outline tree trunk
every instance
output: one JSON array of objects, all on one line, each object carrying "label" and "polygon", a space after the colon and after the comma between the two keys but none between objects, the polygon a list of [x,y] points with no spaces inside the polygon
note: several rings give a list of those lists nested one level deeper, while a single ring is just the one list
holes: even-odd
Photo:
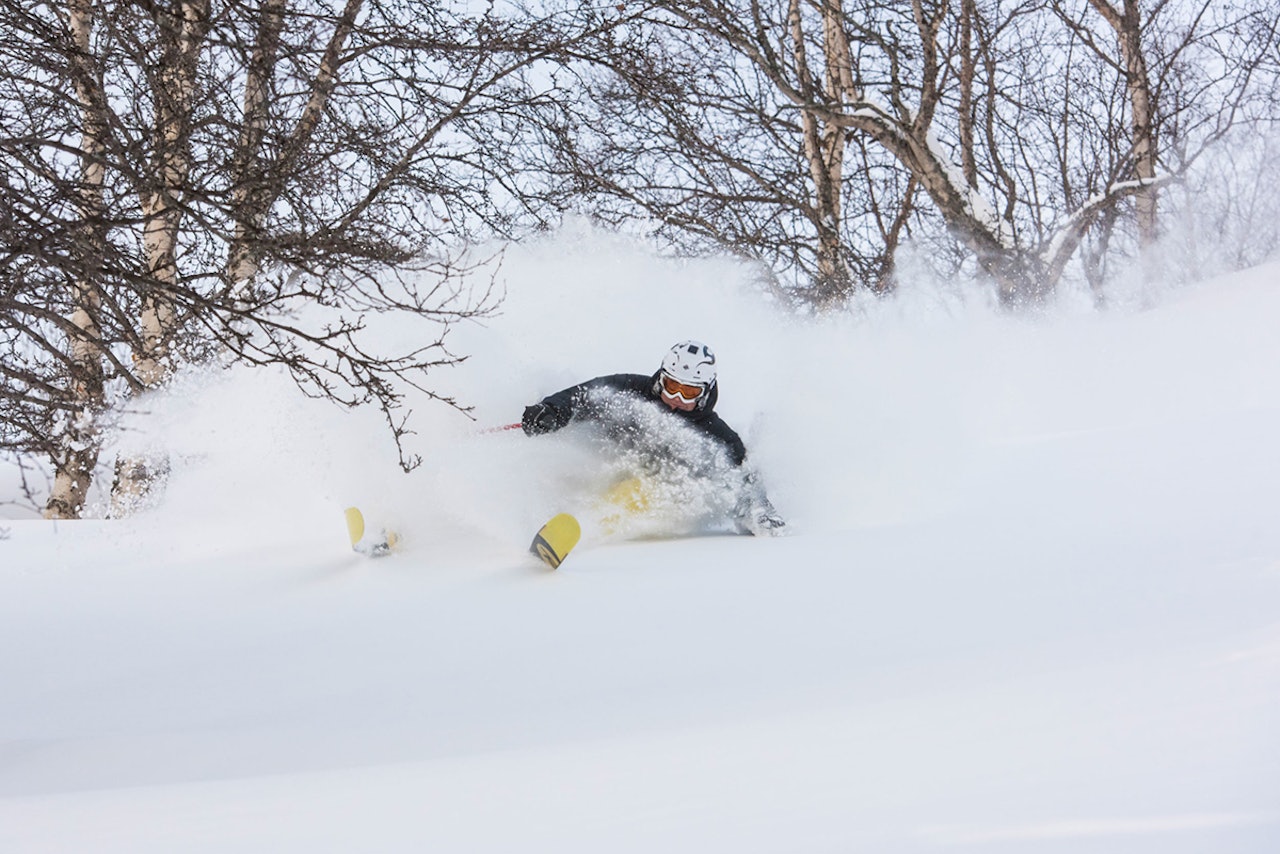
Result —
[{"label": "tree trunk", "polygon": [[1158,236],[1157,188],[1153,184],[1156,174],[1155,104],[1142,44],[1141,28],[1142,24],[1139,0],[1123,0],[1123,9],[1118,9],[1108,0],[1088,0],[1115,31],[1125,69],[1125,77],[1131,112],[1132,152],[1135,178],[1147,185],[1136,191],[1137,226],[1140,245],[1144,248],[1151,246]]},{"label": "tree trunk", "polygon": [[[152,12],[163,46],[161,64],[154,85],[155,122],[152,134],[154,187],[144,190],[140,199],[143,216],[143,247],[150,292],[144,297],[140,322],[140,345],[134,355],[136,377],[147,390],[158,388],[172,373],[171,351],[178,321],[173,298],[180,286],[177,249],[182,220],[181,202],[190,169],[190,137],[199,54],[209,20],[209,0],[181,0],[171,8],[154,7]],[[162,483],[168,471],[167,459],[142,455],[118,459],[112,497],[113,515],[126,515],[147,497],[152,488]]]},{"label": "tree trunk", "polygon": [[966,183],[975,190],[978,186],[975,147],[974,125],[975,121],[974,90],[977,62],[977,56],[972,37],[976,14],[975,0],[962,0],[961,5],[959,58],[960,66],[958,84],[959,90],[958,120],[962,169]]},{"label": "tree trunk", "polygon": [[[70,378],[75,408],[69,413],[53,459],[55,480],[43,514],[50,519],[78,518],[83,509],[100,453],[100,436],[96,420],[104,401],[104,373],[102,359],[102,336],[98,317],[102,299],[98,286],[86,272],[72,285],[70,321],[76,332],[69,336]],[[71,72],[81,115],[80,173],[77,204],[81,222],[78,253],[86,263],[104,256],[103,189],[105,172],[102,157],[105,132],[104,99],[90,60],[93,8],[91,0],[71,0],[67,12],[67,24],[75,50],[71,63]]]},{"label": "tree trunk", "polygon": [[281,177],[294,171],[298,155],[305,149],[321,120],[337,81],[342,52],[353,32],[356,20],[363,8],[364,0],[347,0],[330,37],[315,76],[310,82],[310,98],[297,123],[271,160],[262,149],[267,127],[271,80],[275,72],[286,8],[286,0],[265,0],[246,79],[243,123],[233,164],[235,187],[232,200],[233,238],[228,249],[226,277],[231,294],[238,296],[249,288],[258,271],[259,253],[256,247],[264,220],[281,192]]},{"label": "tree trunk", "polygon": [[284,20],[285,0],[266,0],[263,5],[253,52],[247,69],[243,107],[243,122],[232,167],[234,180],[231,211],[234,222],[233,236],[229,248],[226,274],[228,285],[234,293],[248,286],[258,272],[258,254],[254,248],[270,192],[266,177],[262,173],[262,149],[267,127],[271,80],[275,69]]},{"label": "tree trunk", "polygon": [[[852,281],[845,259],[842,235],[842,197],[846,131],[837,122],[821,118],[813,109],[801,109],[804,151],[813,185],[813,214],[818,238],[817,301],[821,304],[835,303],[848,297]],[[853,99],[853,84],[848,41],[843,26],[842,0],[823,0],[821,7],[823,34],[824,90],[822,99],[829,109],[839,111],[843,104]],[[819,100],[809,88],[810,74],[804,38],[799,0],[791,0],[788,18],[794,61],[800,85],[808,103],[815,103]]]}]

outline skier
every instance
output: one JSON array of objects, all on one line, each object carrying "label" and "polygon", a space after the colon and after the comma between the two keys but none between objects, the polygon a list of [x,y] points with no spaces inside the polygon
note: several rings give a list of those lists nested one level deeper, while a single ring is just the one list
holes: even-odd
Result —
[{"label": "skier", "polygon": [[[746,463],[747,451],[741,438],[713,411],[718,398],[714,352],[700,341],[683,341],[670,348],[654,375],[618,374],[599,377],[552,394],[524,409],[521,425],[526,435],[533,436],[558,430],[577,420],[601,424],[610,440],[624,447],[637,449],[652,462],[676,463],[697,476],[725,475],[736,497],[732,515],[737,530],[758,536],[784,534],[785,524],[768,499],[754,469]],[[698,441],[682,441],[682,427],[691,428]]]}]

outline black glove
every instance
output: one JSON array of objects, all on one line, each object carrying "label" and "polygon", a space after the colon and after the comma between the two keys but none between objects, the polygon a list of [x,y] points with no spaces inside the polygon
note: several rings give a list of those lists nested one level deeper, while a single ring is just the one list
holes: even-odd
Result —
[{"label": "black glove", "polygon": [[521,425],[526,435],[531,436],[552,432],[561,428],[567,421],[559,410],[545,402],[539,402],[525,408],[523,413]]}]

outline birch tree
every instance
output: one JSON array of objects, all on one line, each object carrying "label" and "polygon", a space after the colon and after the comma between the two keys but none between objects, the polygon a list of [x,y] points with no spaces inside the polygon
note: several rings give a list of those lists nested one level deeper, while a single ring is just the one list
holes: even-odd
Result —
[{"label": "birch tree", "polygon": [[1142,186],[1134,193],[1137,210],[1137,227],[1140,245],[1145,248],[1151,246],[1158,236],[1157,217],[1157,171],[1156,108],[1151,80],[1148,71],[1143,34],[1143,16],[1139,0],[1125,0],[1117,6],[1109,0],[1089,0],[1090,4],[1114,31],[1122,63],[1130,110],[1133,176]]},{"label": "birch tree", "polygon": [[691,2],[625,6],[620,31],[575,65],[588,97],[554,141],[564,180],[582,192],[583,208],[595,217],[620,227],[643,211],[660,235],[686,251],[726,250],[758,262],[774,274],[774,287],[810,305],[837,305],[857,287],[880,288],[886,281],[887,252],[906,226],[913,189],[909,180],[886,168],[885,160],[853,144],[828,109],[796,109],[794,98],[817,105],[841,105],[853,96],[849,39],[841,25],[841,0],[818,4],[797,0],[783,4]]},{"label": "birch tree", "polygon": [[[803,109],[800,113],[804,156],[809,169],[818,240],[817,264],[819,288],[823,291],[822,298],[840,297],[848,294],[849,278],[843,259],[845,254],[842,240],[841,205],[846,144],[845,133],[839,125],[814,111]],[[827,0],[820,6],[815,26],[820,29],[822,51],[819,71],[810,68],[801,0],[791,0],[787,14],[788,33],[796,77],[806,100],[842,105],[855,97],[848,39],[843,26],[842,0]],[[820,91],[813,85],[819,81],[823,84]]]},{"label": "birch tree", "polygon": [[[869,287],[890,269],[902,233],[912,233],[936,255],[956,246],[1009,304],[1038,300],[1053,290],[1076,258],[1091,276],[1122,244],[1105,236],[1085,246],[1091,233],[1112,234],[1134,206],[1138,249],[1155,239],[1158,185],[1176,179],[1222,131],[1241,121],[1260,88],[1254,79],[1268,40],[1222,50],[1227,23],[1274,21],[1257,2],[1214,12],[1215,26],[1202,26],[1214,4],[1155,3],[1148,12],[1134,0],[1078,0],[1071,8],[1046,0],[797,0],[783,5],[704,0],[656,4],[635,16],[635,28],[650,34],[618,46],[619,52],[648,50],[659,58],[614,64],[620,84],[604,103],[626,104],[624,88],[652,123],[644,125],[622,105],[605,111],[605,130],[590,125],[589,157],[575,150],[568,168],[604,194],[659,214],[665,227],[682,228],[776,263],[782,246],[811,243],[810,296],[819,304],[830,302],[837,253],[856,269],[852,280]],[[651,131],[678,142],[637,160],[631,138]],[[631,163],[644,162],[648,173],[684,177],[679,189],[644,179]],[[745,139],[773,141],[773,155],[743,157]],[[714,216],[689,217],[709,199],[722,200]]]},{"label": "birch tree", "polygon": [[[55,479],[44,514],[51,518],[77,518],[84,505],[98,457],[98,416],[104,405],[105,375],[100,314],[103,306],[99,283],[87,268],[75,275],[71,288],[68,346],[69,405],[53,456]],[[79,109],[79,183],[74,212],[79,225],[79,241],[87,258],[102,257],[106,254],[104,203],[106,108],[91,57],[94,12],[90,0],[71,0],[67,9],[67,28],[73,49],[69,56],[68,70]]]},{"label": "birch tree", "polygon": [[[102,437],[69,434],[74,418],[49,415],[118,405],[163,384],[182,363],[239,361],[285,367],[305,391],[347,405],[378,405],[398,442],[408,428],[399,404],[410,389],[463,409],[466,403],[432,393],[430,375],[458,358],[444,340],[453,323],[492,309],[497,292],[462,280],[477,260],[460,254],[474,237],[539,225],[558,211],[561,189],[521,178],[536,159],[528,142],[566,102],[546,65],[613,24],[590,7],[507,14],[407,0],[349,0],[336,6],[314,0],[172,0],[143,4],[36,6],[0,0],[7,63],[0,72],[6,197],[4,294],[6,448],[29,452],[81,447],[89,453],[65,468],[83,483]],[[368,316],[395,311],[422,318],[423,340],[406,351],[389,353],[365,333]],[[117,493],[124,508],[164,475],[163,457],[120,460]],[[49,512],[74,516],[82,499],[80,486],[50,504]]]}]

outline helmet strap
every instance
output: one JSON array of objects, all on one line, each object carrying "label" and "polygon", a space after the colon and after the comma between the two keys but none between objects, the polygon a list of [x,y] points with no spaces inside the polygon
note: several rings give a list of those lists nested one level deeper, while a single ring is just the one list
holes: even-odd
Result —
[{"label": "helmet strap", "polygon": [[706,387],[705,391],[698,398],[695,405],[696,410],[701,411],[705,409],[709,402],[716,387],[716,382],[714,378]]}]

